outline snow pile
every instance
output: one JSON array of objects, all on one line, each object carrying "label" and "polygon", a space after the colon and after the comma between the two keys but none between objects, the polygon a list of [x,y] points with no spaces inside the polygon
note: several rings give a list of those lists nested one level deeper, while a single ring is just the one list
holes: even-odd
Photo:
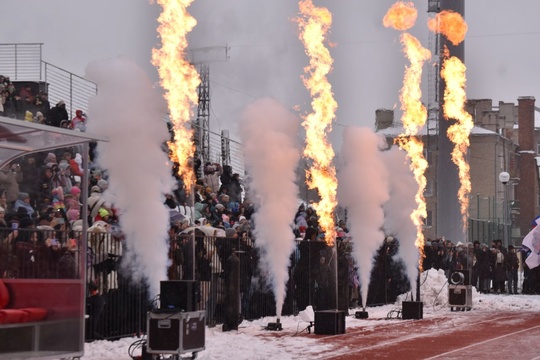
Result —
[{"label": "snow pile", "polygon": [[[422,272],[420,276],[420,290],[421,288],[420,301],[424,302],[424,307],[438,307],[445,306],[448,302],[448,284],[447,279],[443,270],[429,269],[429,270]],[[411,301],[411,294],[409,292],[399,296],[396,303],[400,304],[404,301]],[[415,301],[416,299],[416,294],[413,294]]]}]

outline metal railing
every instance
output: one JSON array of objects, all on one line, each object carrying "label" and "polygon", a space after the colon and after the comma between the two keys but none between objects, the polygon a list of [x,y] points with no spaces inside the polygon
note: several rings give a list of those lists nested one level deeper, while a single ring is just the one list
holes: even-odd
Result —
[{"label": "metal railing", "polygon": [[30,81],[41,81],[42,79],[41,67],[43,43],[24,43],[20,44],[12,43],[4,43],[0,45],[0,75],[9,76],[11,80]]},{"label": "metal railing", "polygon": [[66,104],[66,109],[71,118],[74,117],[76,109],[80,109],[86,112],[88,108],[88,102],[91,97],[97,95],[97,85],[94,83],[82,77],[44,61],[42,57],[42,43],[24,43],[20,44],[0,44],[0,75],[9,76],[11,80],[15,82],[22,81],[44,82],[49,96],[49,100],[52,107],[62,99]]},{"label": "metal railing", "polygon": [[98,89],[96,84],[79,76],[44,61],[42,61],[44,80],[48,85],[49,100],[52,107],[62,99],[66,104],[66,108],[71,120],[75,115],[75,111],[80,109],[87,113],[90,98],[97,94]]},{"label": "metal railing", "polygon": [[[70,119],[75,116],[75,111],[79,109],[87,112],[90,98],[98,94],[98,88],[96,84],[80,76],[47,62],[42,59],[42,43],[29,43],[25,44],[0,44],[0,75],[9,76],[12,81],[39,81],[45,83],[43,88],[47,89],[49,101],[52,107],[61,100],[65,102]],[[239,173],[242,177],[245,172],[242,145],[236,141],[207,129],[209,138],[209,161],[231,165],[234,172]],[[224,138],[228,142],[227,155],[224,157],[222,146]],[[195,120],[192,126],[197,126]],[[226,157],[228,161],[223,161]]]}]

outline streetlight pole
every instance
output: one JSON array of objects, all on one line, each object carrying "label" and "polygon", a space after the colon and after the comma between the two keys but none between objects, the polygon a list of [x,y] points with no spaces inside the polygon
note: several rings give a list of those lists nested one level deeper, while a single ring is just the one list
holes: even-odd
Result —
[{"label": "streetlight pole", "polygon": [[504,247],[507,247],[509,245],[508,226],[508,183],[510,180],[510,176],[508,172],[503,171],[499,175],[499,181],[503,184],[504,188],[503,197],[503,218],[504,240]]}]

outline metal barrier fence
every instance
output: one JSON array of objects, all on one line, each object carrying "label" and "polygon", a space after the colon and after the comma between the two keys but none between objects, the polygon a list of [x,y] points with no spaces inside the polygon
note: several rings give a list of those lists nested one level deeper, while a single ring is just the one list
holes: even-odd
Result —
[{"label": "metal barrier fence", "polygon": [[468,241],[472,242],[477,240],[481,243],[485,243],[489,245],[495,240],[504,238],[504,223],[501,221],[494,221],[473,219],[469,219],[468,234]]},{"label": "metal barrier fence", "polygon": [[[250,320],[276,315],[276,307],[272,288],[259,264],[259,252],[249,237],[229,238],[192,235],[181,235],[175,240],[170,242],[168,278],[172,280],[195,280],[199,282],[199,295],[196,301],[196,310],[207,310],[207,320],[210,325],[223,323],[226,309],[225,262],[233,254],[239,259],[240,305],[241,318]],[[86,264],[87,298],[87,318],[86,340],[113,339],[144,333],[146,329],[146,313],[160,304],[154,299],[150,299],[145,284],[134,283],[122,268],[122,259],[125,255],[126,243],[107,232],[88,231],[88,239]],[[14,238],[15,229],[3,228],[0,232],[0,277],[19,278],[67,278],[79,276],[77,264],[81,264],[79,244],[82,232],[27,229],[17,229],[18,237]],[[283,305],[282,316],[296,314],[310,304],[321,310],[335,308],[334,297],[335,291],[329,291],[328,279],[337,278],[340,285],[339,306],[347,308],[354,297],[349,291],[350,272],[355,268],[337,268],[337,275],[330,265],[334,248],[330,247],[323,241],[298,241],[296,249],[290,256],[286,297]],[[402,268],[393,265],[393,251],[385,243],[375,259],[367,304],[381,304],[395,301],[395,296],[407,289],[391,288],[400,282],[395,280],[389,287],[387,279],[391,277],[395,279]],[[341,255],[347,254],[338,251],[338,267],[342,266]],[[343,284],[346,292],[340,291]]]},{"label": "metal barrier fence", "polygon": [[[86,265],[86,280],[88,287],[86,301],[87,309],[86,340],[105,339],[113,339],[144,333],[146,324],[145,320],[150,304],[145,285],[134,283],[120,271],[123,247],[122,242],[108,233],[96,232],[89,232]],[[53,230],[48,227],[38,229],[22,229],[0,228],[0,278],[50,279],[79,278],[81,261],[79,243],[82,232]]]}]

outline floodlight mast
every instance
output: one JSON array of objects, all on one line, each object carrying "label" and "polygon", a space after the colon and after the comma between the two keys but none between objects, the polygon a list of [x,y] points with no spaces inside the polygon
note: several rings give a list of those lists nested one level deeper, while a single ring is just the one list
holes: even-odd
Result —
[{"label": "floodlight mast", "polygon": [[[230,48],[227,46],[213,46],[211,47],[205,47],[188,49],[190,63],[197,67],[201,82],[197,89],[198,93],[198,102],[197,117],[193,124],[194,134],[195,152],[194,157],[204,162],[210,161],[210,92],[209,63],[227,61],[229,57],[228,53]],[[198,176],[203,174],[195,174]]]}]

